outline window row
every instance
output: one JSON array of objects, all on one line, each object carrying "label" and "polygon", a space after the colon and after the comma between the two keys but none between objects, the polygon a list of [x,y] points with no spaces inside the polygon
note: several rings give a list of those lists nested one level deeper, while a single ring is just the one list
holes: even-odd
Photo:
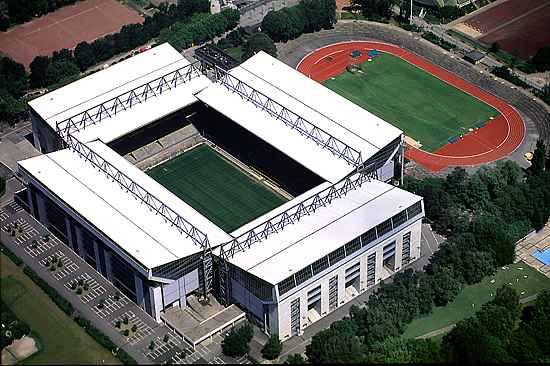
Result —
[{"label": "window row", "polygon": [[420,200],[411,206],[388,219],[342,246],[325,256],[321,258],[280,282],[278,286],[280,296],[293,288],[301,284],[329,267],[334,265],[357,251],[390,232],[422,212],[422,205]]}]

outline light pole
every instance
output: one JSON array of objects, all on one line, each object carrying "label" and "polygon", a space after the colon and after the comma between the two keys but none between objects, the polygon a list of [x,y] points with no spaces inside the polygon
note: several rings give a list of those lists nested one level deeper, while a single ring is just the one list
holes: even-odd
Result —
[{"label": "light pole", "polygon": [[410,0],[410,25],[414,24],[413,23],[412,19],[413,9],[413,0]]}]

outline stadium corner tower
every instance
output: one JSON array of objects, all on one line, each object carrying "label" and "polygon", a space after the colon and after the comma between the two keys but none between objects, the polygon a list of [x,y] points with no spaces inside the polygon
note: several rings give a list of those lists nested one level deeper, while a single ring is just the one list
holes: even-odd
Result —
[{"label": "stadium corner tower", "polygon": [[26,188],[15,197],[31,214],[157,321],[165,323],[193,345],[247,317],[266,332],[283,340],[302,333],[305,328],[420,257],[421,220],[424,215],[422,198],[388,183],[400,179],[403,154],[403,132],[262,51],[230,71],[198,61],[191,64],[168,44],[163,44],[54,91],[30,102],[35,144],[44,154],[18,163],[18,173]]}]

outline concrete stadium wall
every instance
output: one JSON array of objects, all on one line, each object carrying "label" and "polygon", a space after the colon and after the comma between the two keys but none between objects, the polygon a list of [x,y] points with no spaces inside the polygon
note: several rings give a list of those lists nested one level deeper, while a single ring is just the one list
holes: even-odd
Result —
[{"label": "concrete stadium wall", "polygon": [[[407,233],[411,232],[410,253],[411,263],[420,257],[421,219],[418,220],[406,226],[375,245],[357,252],[354,256],[345,259],[330,271],[318,277],[314,277],[298,287],[284,294],[279,301],[277,309],[278,329],[272,329],[272,334],[278,334],[280,339],[284,341],[292,336],[291,325],[291,303],[296,299],[300,299],[300,334],[309,326],[315,322],[308,319],[308,292],[321,285],[321,318],[325,316],[336,309],[329,310],[329,280],[338,275],[338,308],[355,297],[347,297],[345,286],[346,269],[359,263],[360,272],[359,281],[360,285],[359,294],[372,287],[367,285],[367,259],[370,254],[376,253],[375,281],[374,285],[403,269],[402,255],[403,236]],[[391,274],[383,269],[383,247],[393,241],[396,241],[395,254],[395,272]]]}]

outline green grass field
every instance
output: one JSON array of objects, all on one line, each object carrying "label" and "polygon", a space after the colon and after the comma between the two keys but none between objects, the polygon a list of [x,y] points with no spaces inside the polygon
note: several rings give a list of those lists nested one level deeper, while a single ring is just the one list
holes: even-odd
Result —
[{"label": "green grass field", "polygon": [[520,294],[520,299],[525,299],[546,289],[550,289],[550,279],[522,262],[507,266],[508,269],[499,268],[495,275],[487,277],[481,283],[465,287],[452,303],[448,304],[447,306],[434,308],[433,313],[426,317],[417,318],[410,323],[402,337],[409,338],[414,338],[451,325],[461,320],[471,316],[480,309],[482,305],[492,299],[491,294],[496,294],[496,289],[507,283],[511,283],[513,288]]},{"label": "green grass field", "polygon": [[254,179],[206,145],[201,145],[148,171],[149,175],[224,230],[230,232],[287,201],[285,198]]},{"label": "green grass field", "polygon": [[19,319],[23,320],[31,327],[31,331],[40,346],[40,351],[24,360],[21,364],[66,364],[70,365],[81,364],[121,364],[118,360],[107,350],[100,345],[70,318],[58,308],[38,286],[23,273],[21,268],[17,266],[4,255],[0,255],[1,270],[0,275],[1,298],[6,303]]},{"label": "green grass field", "polygon": [[424,150],[433,152],[447,143],[449,137],[458,135],[466,130],[479,122],[487,122],[491,116],[497,116],[498,112],[490,106],[397,57],[390,54],[381,53],[371,62],[366,62],[361,65],[362,72],[351,73],[347,71],[336,77],[325,81],[324,85],[367,110],[404,131],[406,135],[420,141]]}]

